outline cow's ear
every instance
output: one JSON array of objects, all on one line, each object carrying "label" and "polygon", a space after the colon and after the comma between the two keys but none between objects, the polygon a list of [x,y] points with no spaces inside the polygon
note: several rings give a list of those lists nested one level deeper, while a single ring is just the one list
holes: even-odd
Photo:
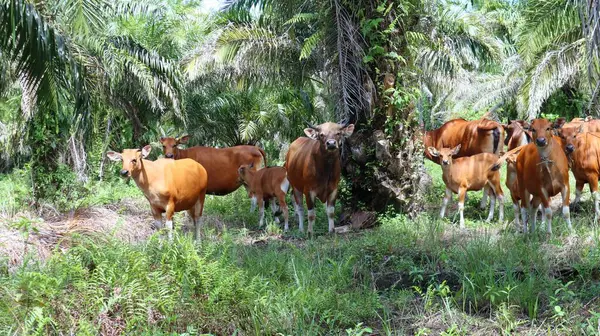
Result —
[{"label": "cow's ear", "polygon": [[578,129],[578,133],[583,133],[584,131],[584,124],[581,124]]},{"label": "cow's ear", "polygon": [[189,135],[184,135],[182,136],[177,139],[178,143],[183,144],[187,144],[189,140]]},{"label": "cow's ear", "polygon": [[461,148],[461,144],[459,144],[453,149],[452,154],[453,156],[458,154]]},{"label": "cow's ear", "polygon": [[150,153],[152,148],[151,145],[147,145],[143,147],[141,151],[142,157],[143,158],[147,158]]},{"label": "cow's ear", "polygon": [[428,147],[428,151],[432,157],[439,157],[439,153],[436,148],[432,147]]},{"label": "cow's ear", "polygon": [[312,128],[305,128],[304,131],[305,133],[309,138],[316,139],[318,138],[318,131]]},{"label": "cow's ear", "polygon": [[527,140],[527,143],[531,143],[532,142],[532,138],[529,132],[525,131],[527,132],[524,132]]},{"label": "cow's ear", "polygon": [[112,151],[108,151],[106,154],[109,159],[113,161],[121,161],[122,159],[122,155],[119,153]]},{"label": "cow's ear", "polygon": [[161,136],[159,140],[161,144],[165,141],[165,137]]},{"label": "cow's ear", "polygon": [[354,124],[350,124],[348,125],[341,130],[344,132],[344,136],[348,136],[352,135],[352,134],[354,130]]}]

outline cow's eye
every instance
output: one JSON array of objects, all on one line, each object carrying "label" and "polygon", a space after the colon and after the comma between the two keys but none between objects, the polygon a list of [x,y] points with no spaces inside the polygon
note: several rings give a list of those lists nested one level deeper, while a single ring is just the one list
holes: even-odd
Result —
[{"label": "cow's eye", "polygon": [[137,160],[136,159],[132,159],[131,161],[133,164],[137,163]]},{"label": "cow's eye", "polygon": [[546,131],[550,131],[551,129],[549,126],[546,130]]},{"label": "cow's eye", "polygon": [[536,130],[534,129],[530,130],[533,132],[531,133],[536,133]]},{"label": "cow's eye", "polygon": [[323,138],[325,136],[322,132],[321,134],[318,135]]},{"label": "cow's eye", "polygon": [[338,132],[335,134],[339,136],[341,133],[342,132]]}]

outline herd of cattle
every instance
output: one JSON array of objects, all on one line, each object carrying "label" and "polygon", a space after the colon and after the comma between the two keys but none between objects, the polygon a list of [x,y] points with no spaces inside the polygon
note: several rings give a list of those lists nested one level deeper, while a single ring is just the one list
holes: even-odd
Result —
[{"label": "herd of cattle", "polygon": [[151,146],[147,145],[141,149],[125,149],[120,153],[111,151],[107,152],[108,158],[114,161],[122,161],[121,178],[132,178],[149,201],[156,228],[162,228],[162,214],[166,213],[166,225],[169,238],[172,237],[173,224],[172,219],[175,212],[187,210],[195,228],[195,238],[200,239],[201,219],[206,194],[219,195],[229,194],[244,185],[254,204],[258,203],[260,216],[260,227],[264,221],[264,203],[270,200],[273,213],[277,213],[277,200],[283,213],[286,232],[289,228],[288,210],[285,197],[291,185],[293,190],[292,199],[299,222],[299,230],[303,232],[303,196],[306,200],[308,212],[308,232],[312,233],[315,220],[314,204],[316,197],[325,203],[330,233],[334,231],[334,209],[341,170],[339,147],[342,140],[353,133],[354,125],[328,122],[317,126],[310,125],[304,131],[308,137],[300,137],[291,144],[287,153],[285,167],[268,167],[266,156],[263,150],[255,146],[238,146],[227,148],[195,147],[180,149],[177,145],[187,143],[189,136],[160,138],[165,158],[152,161],[145,159],[151,151]]},{"label": "herd of cattle", "polygon": [[[535,119],[529,123],[522,120],[510,122],[506,125],[485,119],[470,121],[462,119],[451,120],[438,129],[426,132],[424,138],[427,158],[441,165],[446,189],[446,194],[443,200],[440,216],[444,216],[447,204],[454,193],[458,194],[458,208],[460,215],[460,226],[464,228],[464,202],[467,190],[483,190],[482,209],[487,202],[485,196],[490,196],[490,208],[488,220],[493,218],[495,200],[499,199],[499,220],[503,222],[503,193],[500,184],[499,168],[507,162],[506,185],[510,192],[515,213],[515,224],[519,227],[519,209],[524,232],[535,230],[537,210],[542,210],[542,223],[547,225],[547,231],[551,233],[552,211],[550,207],[550,198],[560,193],[562,198],[562,212],[569,229],[572,230],[570,215],[570,200],[569,169],[570,167],[576,180],[576,198],[572,204],[579,203],[584,185],[588,183],[594,198],[596,221],[600,214],[600,195],[598,191],[598,177],[600,173],[600,120],[576,118],[567,123],[565,118],[559,118],[553,122],[543,119]],[[509,148],[502,150],[505,144]]]},{"label": "herd of cattle", "polygon": [[[503,193],[500,181],[499,169],[505,162],[507,166],[506,185],[511,194],[517,227],[522,222],[524,232],[535,229],[538,207],[542,212],[542,222],[551,234],[552,211],[550,207],[550,198],[560,193],[562,197],[562,213],[571,231],[569,172],[570,167],[576,180],[576,197],[573,203],[579,202],[584,185],[588,182],[594,198],[596,221],[600,214],[600,195],[598,191],[598,177],[600,173],[600,120],[575,118],[570,122],[561,117],[553,122],[543,119],[513,121],[505,125],[486,119],[471,121],[460,119],[451,120],[438,129],[425,132],[423,139],[426,148],[425,157],[441,165],[446,189],[440,213],[443,218],[453,193],[458,194],[458,208],[460,216],[460,227],[464,227],[464,203],[467,191],[485,190],[480,204],[485,207],[489,195],[490,203],[488,221],[493,219],[496,200],[499,204],[499,221],[504,222]],[[228,148],[194,147],[180,150],[179,145],[187,143],[189,136],[160,138],[164,156],[154,161],[145,160],[151,149],[150,145],[137,149],[125,149],[122,153],[108,152],[107,156],[114,161],[122,161],[121,177],[133,179],[149,201],[156,228],[162,228],[162,214],[166,212],[166,227],[171,238],[173,226],[172,218],[175,212],[187,210],[194,224],[196,240],[200,237],[201,219],[206,194],[226,195],[244,185],[255,206],[259,205],[260,227],[264,222],[264,205],[268,200],[275,215],[281,207],[285,223],[285,231],[289,230],[289,213],[285,199],[290,185],[293,191],[292,201],[298,218],[299,230],[303,233],[303,198],[306,199],[308,214],[308,232],[312,233],[315,220],[314,204],[316,197],[326,204],[329,232],[334,232],[334,209],[341,169],[339,148],[342,139],[353,134],[354,125],[328,122],[317,126],[310,125],[304,131],[307,137],[299,137],[289,147],[284,167],[268,167],[265,152],[256,146],[237,146]]]}]

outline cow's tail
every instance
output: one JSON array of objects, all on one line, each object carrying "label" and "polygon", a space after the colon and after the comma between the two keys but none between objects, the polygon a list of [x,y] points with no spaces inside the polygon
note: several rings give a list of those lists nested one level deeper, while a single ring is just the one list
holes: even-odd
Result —
[{"label": "cow's tail", "polygon": [[499,158],[489,169],[493,171],[495,171],[499,170],[506,161],[509,156],[518,154],[526,145],[522,145],[522,146],[517,147],[507,152],[502,154]]},{"label": "cow's tail", "polygon": [[265,152],[262,148],[258,147],[257,147],[261,154],[263,159],[263,168],[267,168],[268,167],[267,164],[267,157]]},{"label": "cow's tail", "polygon": [[481,121],[477,127],[477,130],[483,132],[492,131],[493,141],[493,153],[496,154],[499,147],[500,141],[500,133],[501,135],[500,128],[503,127],[503,126],[493,121],[485,119]]}]

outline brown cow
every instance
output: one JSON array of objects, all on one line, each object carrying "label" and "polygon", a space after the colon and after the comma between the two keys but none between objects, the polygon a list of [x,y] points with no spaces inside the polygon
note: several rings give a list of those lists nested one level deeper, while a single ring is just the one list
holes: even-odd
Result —
[{"label": "brown cow", "polygon": [[583,118],[573,118],[570,122],[566,122],[566,118],[563,117],[557,118],[553,124],[553,128],[562,130],[563,129],[573,128],[577,129],[583,125],[583,132],[600,132],[600,120],[591,118],[593,117],[589,117]]},{"label": "brown cow", "polygon": [[[287,173],[284,167],[268,167],[255,171],[252,165],[241,165],[238,171],[243,183],[248,186],[249,191],[256,197],[259,209],[260,218],[258,227],[262,227],[264,223],[264,211],[265,201],[270,201],[273,214],[275,215],[277,211],[276,201],[278,200],[283,213],[285,223],[284,230],[286,233],[289,229],[289,214],[287,204],[285,198],[290,184],[287,178]],[[276,217],[276,222],[279,223],[279,218]]]},{"label": "brown cow", "polygon": [[[453,148],[460,144],[462,149],[454,158],[469,156],[481,153],[493,153],[498,155],[502,149],[502,145],[504,138],[504,128],[500,123],[484,118],[479,120],[469,121],[461,118],[450,120],[437,129],[425,132],[424,138],[425,156],[432,161],[439,164],[439,159],[431,156],[427,149],[428,147],[441,148]],[[487,195],[484,191],[480,204],[481,209],[485,208],[487,201]]]},{"label": "brown cow", "polygon": [[598,182],[600,174],[600,133],[594,132],[583,132],[583,126],[577,129],[572,128],[561,133],[566,152],[569,158],[571,165],[571,169],[576,181],[576,196],[572,204],[575,205],[579,203],[584,186],[587,182],[594,198],[595,216],[595,222],[600,218],[600,195],[598,192]]},{"label": "brown cow", "polygon": [[[169,137],[161,137],[160,141],[163,147],[163,152],[166,158],[172,158],[176,160],[187,158],[193,159],[204,166],[209,177],[208,182],[207,193],[214,195],[226,195],[233,192],[239,188],[242,184],[239,178],[238,169],[241,165],[253,164],[255,169],[260,167],[262,161],[262,166],[266,166],[267,161],[265,152],[261,149],[255,146],[244,145],[225,148],[217,148],[197,146],[185,149],[179,149],[178,144],[186,144],[189,140],[189,136],[185,135],[177,138]],[[252,206],[253,211],[256,199],[248,192],[253,201]]]},{"label": "brown cow", "polygon": [[530,128],[533,138],[533,142],[527,145],[522,149],[517,158],[517,176],[521,200],[521,217],[523,224],[524,232],[527,232],[527,220],[528,210],[532,219],[531,232],[535,230],[536,213],[539,203],[543,204],[548,233],[552,233],[552,212],[550,206],[550,198],[556,194],[561,193],[563,206],[562,211],[570,231],[572,228],[569,209],[569,179],[567,158],[561,146],[560,138],[553,135],[552,123],[545,119],[534,119],[531,124]]},{"label": "brown cow", "polygon": [[340,158],[340,143],[344,137],[350,136],[354,130],[354,124],[344,125],[328,122],[317,126],[311,126],[303,130],[308,137],[300,137],[291,144],[287,153],[285,167],[288,174],[288,179],[294,191],[294,206],[299,218],[299,230],[303,232],[303,195],[305,196],[308,210],[308,232],[313,234],[313,225],[315,220],[314,201],[316,197],[326,204],[326,210],[328,218],[329,232],[334,232],[334,207],[337,196],[337,189],[340,178],[341,169]]},{"label": "brown cow", "polygon": [[452,197],[452,193],[458,193],[458,208],[460,216],[460,228],[464,228],[464,202],[467,191],[475,191],[483,189],[490,194],[490,209],[487,221],[491,221],[493,217],[496,197],[499,202],[499,221],[502,222],[504,217],[503,194],[500,182],[500,175],[498,171],[490,170],[498,158],[496,155],[488,153],[482,153],[471,156],[454,159],[453,158],[460,150],[461,146],[460,144],[453,148],[443,148],[439,150],[433,147],[428,147],[428,151],[432,157],[440,158],[443,175],[443,180],[446,186],[445,195],[440,213],[440,217],[444,217],[447,204]]},{"label": "brown cow", "polygon": [[505,125],[504,127],[506,131],[505,145],[507,145],[509,151],[523,145],[527,144],[531,142],[531,133],[527,129],[529,126],[527,122],[523,120],[514,120]]},{"label": "brown cow", "polygon": [[[457,158],[482,153],[491,153],[498,154],[502,149],[501,145],[504,138],[504,128],[501,124],[491,120],[485,119],[470,121],[463,119],[455,119],[447,122],[438,129],[427,131],[424,136],[424,142],[425,148],[431,147],[438,148],[453,148],[460,144],[462,150],[454,157]],[[432,161],[439,164],[439,159],[433,157],[426,149],[425,153],[426,157]]]},{"label": "brown cow", "polygon": [[151,151],[151,146],[147,145],[142,149],[126,149],[121,153],[110,151],[106,154],[112,161],[122,161],[122,169],[119,174],[124,178],[132,178],[148,200],[155,220],[155,225],[158,229],[162,228],[162,213],[166,213],[166,226],[168,230],[168,238],[172,238],[173,223],[172,219],[175,212],[187,210],[195,226],[195,238],[200,239],[201,221],[207,185],[207,173],[202,165],[190,159],[177,160],[161,159],[150,161],[145,159]]}]

